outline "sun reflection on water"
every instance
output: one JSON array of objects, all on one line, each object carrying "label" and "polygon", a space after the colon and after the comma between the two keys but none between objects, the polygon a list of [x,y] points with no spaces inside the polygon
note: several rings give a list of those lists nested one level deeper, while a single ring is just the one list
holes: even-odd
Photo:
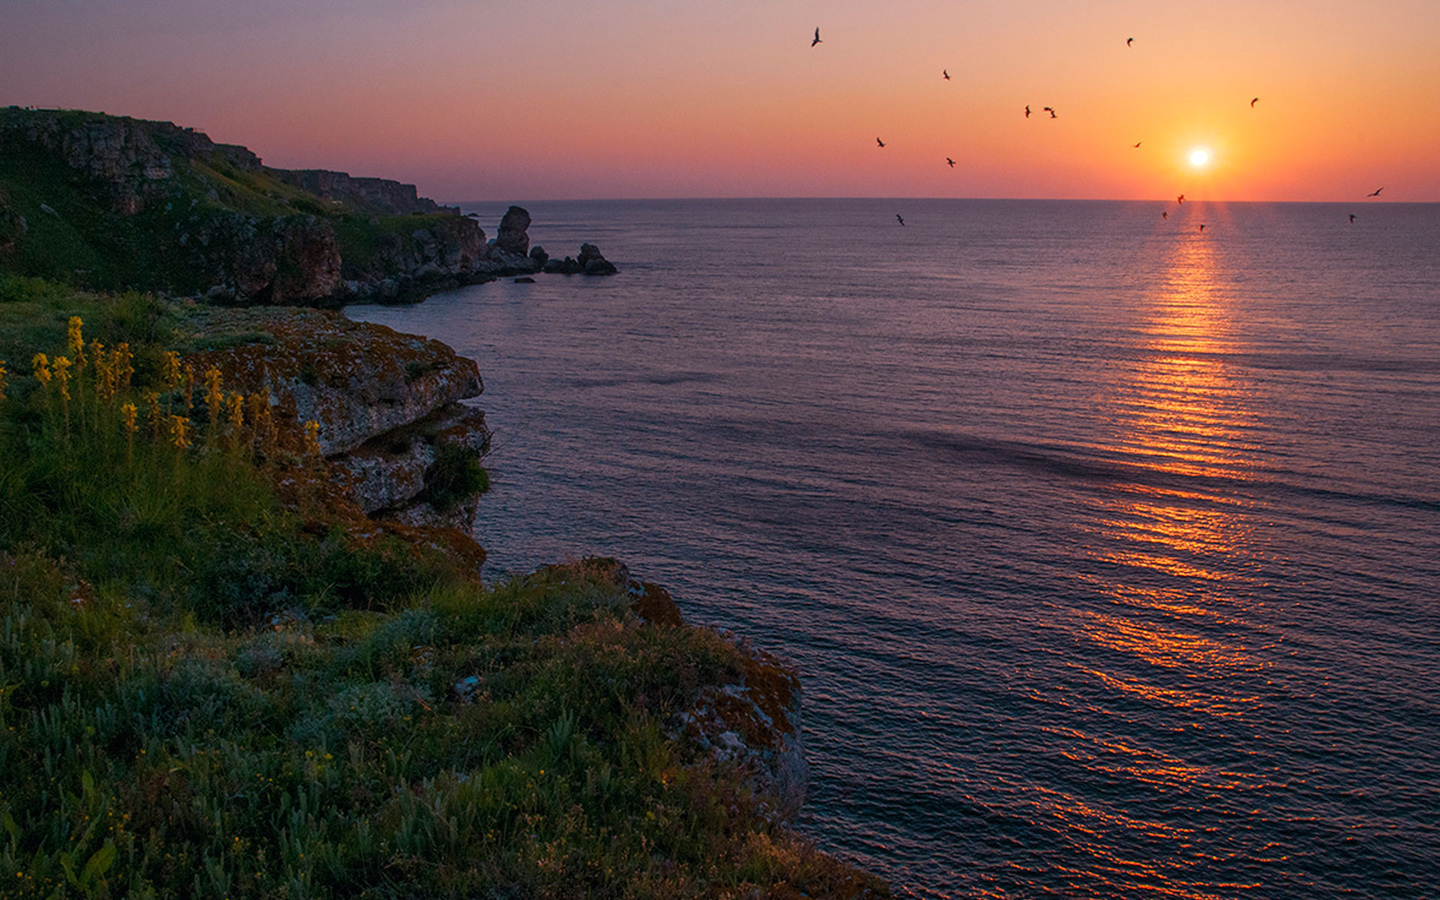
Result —
[{"label": "sun reflection on water", "polygon": [[[1251,510],[1235,488],[1258,477],[1253,461],[1254,397],[1233,362],[1236,348],[1220,249],[1211,239],[1191,238],[1173,246],[1167,282],[1149,297],[1134,327],[1134,352],[1105,390],[1110,439],[1092,448],[1101,458],[1120,467],[1121,481],[1093,494],[1076,585],[1088,600],[1074,604],[1071,628],[1093,651],[1077,655],[1072,666],[1082,681],[1104,695],[1128,700],[1103,728],[1062,738],[1070,754],[1090,770],[1181,805],[1205,802],[1199,798],[1255,788],[1252,778],[1191,759],[1131,722],[1144,722],[1146,708],[1162,709],[1194,729],[1238,727],[1261,700],[1247,684],[1267,666],[1256,654],[1257,632],[1241,597],[1250,595],[1246,559],[1257,552]],[[1124,832],[1179,851],[1193,836],[1139,818],[1129,819],[1125,804],[1101,810],[1067,795],[1035,798],[1061,833]],[[1155,870],[1156,861],[1171,854],[1124,860],[1116,845],[1102,839],[1077,841],[1097,873],[1110,872],[1112,883],[1167,896],[1208,897],[1205,887],[1186,883],[1183,866]]]}]

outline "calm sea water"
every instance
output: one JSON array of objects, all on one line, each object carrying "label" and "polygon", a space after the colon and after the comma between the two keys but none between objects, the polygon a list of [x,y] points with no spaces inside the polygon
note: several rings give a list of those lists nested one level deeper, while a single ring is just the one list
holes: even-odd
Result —
[{"label": "calm sea water", "polygon": [[[532,239],[561,254],[594,240],[623,273],[607,280],[542,276],[533,284],[494,283],[448,293],[411,308],[352,307],[351,316],[437,337],[480,362],[497,450],[477,532],[498,572],[591,553],[622,557],[639,576],[669,585],[690,620],[731,628],[797,663],[806,683],[804,736],[814,775],[802,826],[823,845],[922,897],[1411,897],[1440,895],[1440,207],[1400,205],[1170,205],[1155,203],[820,200],[532,203]],[[491,229],[504,204],[471,207]]]}]

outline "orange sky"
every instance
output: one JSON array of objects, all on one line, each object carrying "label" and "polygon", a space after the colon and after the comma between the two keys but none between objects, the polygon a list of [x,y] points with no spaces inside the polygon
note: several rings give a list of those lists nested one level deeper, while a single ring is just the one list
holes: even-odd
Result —
[{"label": "orange sky", "polygon": [[[1053,0],[782,3],[740,0],[700,5],[661,0],[490,2],[486,0],[0,0],[0,104],[70,107],[175,121],[256,150],[271,166],[332,168],[411,181],[439,200],[745,196],[864,196],[1165,198],[1352,201],[1383,185],[1385,200],[1440,201],[1440,3],[1435,0],[1264,2],[1057,2]],[[1213,149],[1213,163],[1197,171],[1185,159],[1197,144]],[[817,24],[824,43],[808,46]]]}]

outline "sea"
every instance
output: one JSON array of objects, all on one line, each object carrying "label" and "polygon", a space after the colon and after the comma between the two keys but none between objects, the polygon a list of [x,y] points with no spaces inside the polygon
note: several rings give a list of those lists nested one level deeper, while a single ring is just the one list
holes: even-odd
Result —
[{"label": "sea", "polygon": [[[808,803],[796,826],[823,848],[889,879],[902,898],[1291,897],[1440,897],[1440,205],[863,199],[529,202],[531,240],[562,256],[591,241],[621,270],[613,278],[546,275],[461,288],[409,307],[351,306],[348,316],[438,338],[479,363],[494,446],[476,530],[492,578],[590,554],[621,558],[637,577],[667,585],[689,621],[729,630],[793,663],[804,678],[803,741],[811,769]],[[465,204],[490,232],[508,203]]]}]

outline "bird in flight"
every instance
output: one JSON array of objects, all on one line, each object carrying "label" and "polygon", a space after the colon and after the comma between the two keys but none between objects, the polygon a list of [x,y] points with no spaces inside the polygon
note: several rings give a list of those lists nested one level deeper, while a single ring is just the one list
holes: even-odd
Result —
[{"label": "bird in flight", "polygon": [[942,73],[944,80],[952,80],[948,73],[948,70],[942,70]]},{"label": "bird in flight", "polygon": [[1126,43],[1127,43],[1127,47],[1131,46],[1133,43],[1134,38],[1132,37],[1128,37]]},{"label": "bird in flight", "polygon": [[1349,221],[1352,225],[1356,220],[1356,214],[1349,214]]},{"label": "bird in flight", "polygon": [[878,136],[876,139],[879,147],[881,148],[885,147],[885,143]]},{"label": "bird in flight", "polygon": [[1183,204],[1185,198],[1183,193],[1177,196],[1177,204]]},{"label": "bird in flight", "polygon": [[896,217],[900,225],[905,226],[905,222],[901,215],[897,213]]},{"label": "bird in flight", "polygon": [[1374,197],[1379,195],[1384,188],[1382,187],[1371,193],[1366,195],[1368,197]]},{"label": "bird in flight", "polygon": [[1143,142],[1138,142],[1132,147],[1136,148],[1139,148]]},{"label": "bird in flight", "polygon": [[1024,113],[1027,120],[1031,115],[1031,109],[1027,103]]},{"label": "bird in flight", "polygon": [[1048,106],[1043,108],[1044,111],[1049,112],[1051,118],[1053,119],[1057,117],[1054,109]]},{"label": "bird in flight", "polygon": [[1168,211],[1162,211],[1162,219],[1168,220]]},{"label": "bird in flight", "polygon": [[1254,97],[1250,102],[1250,106],[1253,108],[1258,101],[1259,97]]},{"label": "bird in flight", "polygon": [[947,157],[946,160],[947,164],[952,168],[956,165],[953,159]]},{"label": "bird in flight", "polygon": [[1200,224],[1199,227],[1199,231],[1203,233],[1203,232],[1205,228],[1205,224]]},{"label": "bird in flight", "polygon": [[820,37],[819,30],[818,26],[815,30],[814,37],[811,44],[812,48],[817,44],[822,42]]}]

